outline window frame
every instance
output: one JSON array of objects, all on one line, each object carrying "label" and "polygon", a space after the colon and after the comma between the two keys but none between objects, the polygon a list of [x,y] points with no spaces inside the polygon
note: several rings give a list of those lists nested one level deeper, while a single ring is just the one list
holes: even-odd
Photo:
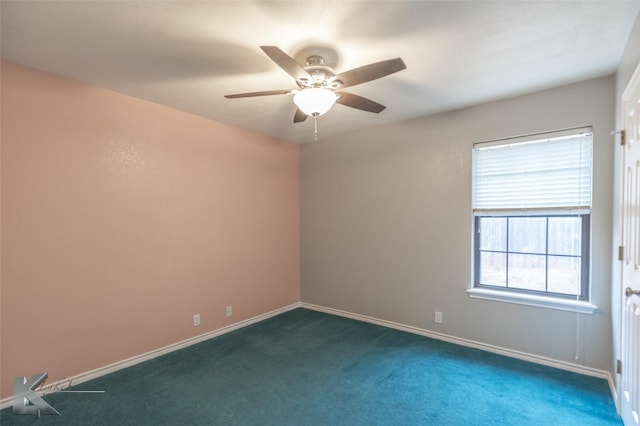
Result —
[{"label": "window frame", "polygon": [[[591,239],[590,212],[581,212],[576,214],[542,211],[535,214],[482,213],[474,215],[474,241],[473,280],[473,288],[502,291],[582,301],[589,301],[590,265],[590,243]],[[509,250],[509,235],[507,231],[506,251],[494,250],[481,250],[480,245],[481,234],[479,225],[482,218],[507,218],[507,229],[509,218],[529,217],[546,218],[547,222],[545,240],[545,253],[534,253],[545,257],[545,290],[533,290],[514,287],[509,287],[509,266],[508,255],[519,253]],[[549,254],[548,247],[548,219],[559,217],[581,217],[581,247],[579,256],[568,256],[581,258],[581,268],[579,294],[556,293],[548,290],[548,258],[554,254]],[[486,284],[480,283],[480,277],[481,269],[480,260],[482,252],[489,252],[504,253],[507,257],[506,266],[506,279],[505,286]]]}]

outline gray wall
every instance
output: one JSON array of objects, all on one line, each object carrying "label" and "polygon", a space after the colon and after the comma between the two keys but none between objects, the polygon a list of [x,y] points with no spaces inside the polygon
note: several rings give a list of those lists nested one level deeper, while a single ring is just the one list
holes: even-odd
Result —
[{"label": "gray wall", "polygon": [[[610,371],[613,365],[610,303],[612,200],[614,146],[613,142],[615,79],[609,76],[524,96],[358,132],[306,145],[302,148],[301,181],[301,251],[302,301],[396,322],[483,343]],[[592,221],[592,300],[600,309],[593,315],[579,315],[580,358],[576,361],[576,313],[468,298],[466,293],[471,281],[471,151],[473,142],[584,125],[593,125],[595,135],[594,158],[594,189]],[[434,324],[433,318],[435,310],[443,312],[444,324]]]},{"label": "gray wall", "polygon": [[[614,360],[620,358],[619,352],[620,348],[619,336],[620,332],[620,309],[621,287],[619,284],[620,276],[620,264],[617,260],[617,253],[616,248],[621,245],[620,238],[620,233],[621,227],[619,218],[620,210],[621,180],[622,173],[621,168],[621,151],[618,147],[615,151],[614,168],[614,188],[613,243],[612,252],[616,254],[613,259],[612,278],[612,307]],[[629,40],[626,47],[616,76],[616,95],[615,99],[616,113],[616,129],[620,129],[622,124],[621,115],[621,111],[622,105],[621,100],[622,94],[635,70],[640,64],[640,15],[636,21]]]}]

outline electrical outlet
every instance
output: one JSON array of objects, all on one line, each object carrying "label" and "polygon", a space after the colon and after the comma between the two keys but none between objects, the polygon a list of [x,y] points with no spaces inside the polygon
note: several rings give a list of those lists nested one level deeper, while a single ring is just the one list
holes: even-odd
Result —
[{"label": "electrical outlet", "polygon": [[200,314],[194,314],[193,317],[193,326],[199,326],[200,324]]},{"label": "electrical outlet", "polygon": [[438,324],[442,324],[443,321],[442,312],[440,312],[436,311],[435,314],[434,318],[434,322]]},{"label": "electrical outlet", "polygon": [[232,315],[232,306],[227,306],[226,309],[226,317],[231,317]]}]

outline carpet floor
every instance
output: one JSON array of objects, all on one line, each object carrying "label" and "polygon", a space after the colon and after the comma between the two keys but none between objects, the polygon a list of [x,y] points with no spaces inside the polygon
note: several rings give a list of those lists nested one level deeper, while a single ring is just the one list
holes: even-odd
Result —
[{"label": "carpet floor", "polygon": [[253,325],[73,387],[69,390],[104,390],[104,393],[52,393],[45,398],[62,416],[14,415],[10,409],[1,410],[0,422],[4,425],[394,425],[621,425],[606,380],[530,363],[413,334],[305,309],[296,309]]}]

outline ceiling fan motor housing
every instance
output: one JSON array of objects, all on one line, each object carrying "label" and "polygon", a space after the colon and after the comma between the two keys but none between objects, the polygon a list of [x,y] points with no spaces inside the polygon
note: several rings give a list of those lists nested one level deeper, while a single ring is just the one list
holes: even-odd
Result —
[{"label": "ceiling fan motor housing", "polygon": [[342,84],[339,80],[335,80],[336,75],[332,68],[324,65],[324,57],[317,55],[307,57],[305,69],[311,77],[311,80],[307,77],[300,77],[297,82],[300,88],[320,87],[332,90],[338,89]]}]

